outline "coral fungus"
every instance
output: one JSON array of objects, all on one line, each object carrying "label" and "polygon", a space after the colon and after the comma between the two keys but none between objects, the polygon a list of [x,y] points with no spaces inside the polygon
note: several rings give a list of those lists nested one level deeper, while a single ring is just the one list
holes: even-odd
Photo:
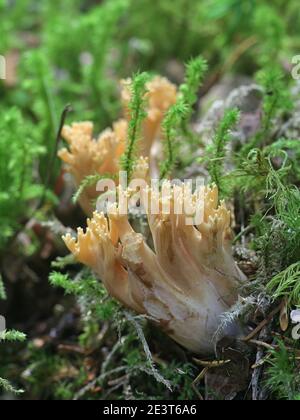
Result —
[{"label": "coral fungus", "polygon": [[[64,236],[64,241],[77,260],[93,269],[102,281],[110,294],[126,306],[140,314],[145,314],[158,324],[176,341],[191,351],[198,353],[210,353],[213,349],[213,338],[220,324],[220,316],[238,300],[238,288],[246,279],[237,266],[232,256],[230,244],[230,213],[222,202],[219,206],[217,187],[203,189],[203,220],[197,225],[186,224],[186,213],[179,214],[175,212],[175,194],[181,198],[182,186],[172,187],[169,198],[170,206],[169,215],[163,211],[163,199],[150,189],[142,191],[142,203],[149,197],[151,203],[159,205],[157,214],[151,214],[150,205],[147,210],[149,226],[152,234],[154,249],[150,248],[141,234],[134,231],[128,220],[128,215],[121,215],[116,204],[111,207],[108,218],[103,214],[94,213],[93,218],[88,220],[86,233],[79,227],[77,240],[70,235]],[[230,325],[224,333],[234,336],[239,329],[234,325]]]},{"label": "coral fungus", "polygon": [[[86,177],[95,175],[106,176],[117,176],[120,170],[120,159],[125,150],[127,137],[129,116],[128,105],[130,101],[130,80],[122,82],[123,89],[121,94],[124,107],[124,113],[127,119],[121,119],[113,124],[113,129],[107,129],[101,133],[98,139],[93,139],[93,124],[89,122],[74,123],[70,126],[65,126],[62,132],[62,136],[68,144],[69,149],[65,148],[61,149],[58,154],[61,160],[67,164],[67,170],[72,174],[77,188],[79,187]],[[147,115],[143,123],[142,137],[139,143],[139,153],[140,159],[136,164],[138,170],[134,173],[135,177],[145,178],[149,168],[145,164],[146,160],[150,158],[152,146],[159,133],[161,122],[165,112],[176,100],[176,87],[166,79],[156,76],[147,85]],[[95,201],[98,195],[94,184],[85,188],[79,199],[80,204],[86,214],[91,215],[93,211],[93,201]]]},{"label": "coral fungus", "polygon": [[[108,129],[103,132],[96,141],[93,137],[93,124],[89,122],[75,123],[70,126],[64,126],[62,135],[69,145],[69,150],[65,148],[59,151],[59,157],[67,164],[67,168],[74,178],[77,188],[87,176],[96,174],[105,175],[113,175],[118,173],[119,169],[119,161],[120,157],[124,151],[126,138],[127,124],[126,120],[120,120],[113,125],[113,129]],[[92,201],[96,199],[97,193],[95,186],[92,186],[85,189],[80,198],[80,203],[86,214],[92,214]]]}]

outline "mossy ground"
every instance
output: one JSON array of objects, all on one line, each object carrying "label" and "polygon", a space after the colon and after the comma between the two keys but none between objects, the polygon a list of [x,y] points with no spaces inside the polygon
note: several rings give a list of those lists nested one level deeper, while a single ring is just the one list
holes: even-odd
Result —
[{"label": "mossy ground", "polygon": [[[0,385],[3,398],[45,399],[225,399],[300,399],[299,359],[300,342],[292,339],[292,325],[282,332],[283,316],[300,305],[300,171],[299,86],[292,76],[292,57],[300,53],[299,29],[300,17],[298,1],[172,0],[111,0],[101,1],[85,0],[45,1],[23,0],[16,2],[0,0],[1,39],[0,54],[6,57],[8,79],[0,82],[0,254],[1,272],[6,294],[0,281],[0,314],[5,315],[8,327],[26,334],[27,338],[14,332],[0,338]],[[97,131],[103,130],[120,115],[118,80],[138,73],[139,77],[159,73],[181,86],[182,97],[164,121],[166,162],[161,168],[161,175],[172,174],[183,177],[200,170],[219,187],[222,196],[234,209],[234,248],[236,261],[249,278],[249,285],[241,293],[244,297],[223,320],[238,318],[248,327],[255,328],[264,320],[269,321],[245,342],[219,344],[216,358],[232,361],[229,367],[210,365],[206,375],[198,376],[207,365],[182,349],[143,318],[134,316],[108,297],[105,290],[89,271],[76,264],[69,256],[60,238],[65,229],[84,225],[84,215],[72,201],[70,187],[64,180],[60,163],[55,158],[58,145],[56,140],[61,114],[68,103],[74,111],[66,117],[71,121],[92,120]],[[213,88],[222,86],[229,74],[238,87],[240,75],[258,84],[261,90],[259,113],[250,112],[255,129],[241,142],[245,111],[234,108],[226,109],[215,125],[208,141],[196,130],[206,114],[203,104],[207,104]],[[130,170],[135,157],[128,148],[122,164]],[[131,140],[134,145],[135,124],[140,121],[132,121]],[[13,394],[12,384],[25,392]]]}]

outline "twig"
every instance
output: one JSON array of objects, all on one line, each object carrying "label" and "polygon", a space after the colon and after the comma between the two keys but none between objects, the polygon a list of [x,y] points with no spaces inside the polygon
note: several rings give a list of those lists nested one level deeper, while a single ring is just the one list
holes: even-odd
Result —
[{"label": "twig", "polygon": [[194,362],[198,365],[205,367],[211,368],[215,368],[223,366],[231,362],[231,360],[222,360],[208,361],[204,361],[194,358],[193,357]]},{"label": "twig", "polygon": [[250,225],[249,226],[241,230],[241,232],[237,235],[236,236],[233,240],[232,243],[235,244],[239,241],[238,240],[246,234],[250,232],[252,229],[253,231],[253,227],[254,226]]},{"label": "twig", "polygon": [[123,344],[123,340],[118,340],[106,358],[106,359],[103,363],[101,369],[101,373],[102,375],[105,374],[106,371],[114,355],[119,349]]},{"label": "twig", "polygon": [[251,367],[253,370],[258,368],[264,365],[271,356],[270,352],[269,354],[261,359],[253,365]]},{"label": "twig", "polygon": [[192,383],[192,387],[193,389],[196,393],[200,400],[204,400],[203,396],[201,394],[197,388],[197,384],[203,379],[206,377],[205,376],[209,370],[211,368],[209,367],[205,367],[198,375],[194,380]]},{"label": "twig", "polygon": [[198,396],[199,400],[203,401],[204,399],[202,395],[199,391],[194,383],[192,383],[192,388],[196,394]]},{"label": "twig", "polygon": [[[262,347],[268,350],[276,350],[280,348],[278,345],[272,345],[260,340],[249,340],[248,343],[253,344],[259,347]],[[291,352],[295,353],[296,357],[300,356],[300,351],[288,346],[286,346],[286,349]]]},{"label": "twig", "polygon": [[255,36],[251,36],[240,43],[237,47],[232,53],[223,65],[215,71],[212,75],[207,81],[205,86],[201,90],[201,96],[206,95],[209,91],[222,77],[226,72],[229,69],[234,65],[245,52],[255,45],[258,41]]},{"label": "twig", "polygon": [[[111,394],[122,386],[124,387],[124,386],[128,384],[129,375],[124,375],[126,376],[122,378],[124,378],[123,381],[117,383],[108,390],[101,398],[101,400],[107,400],[109,395],[111,395]],[[120,378],[117,379],[120,380]]]},{"label": "twig", "polygon": [[268,350],[273,350],[277,347],[272,345],[271,345],[262,341],[256,340],[249,340],[249,343],[257,345],[258,347],[262,347]]},{"label": "twig", "polygon": [[241,42],[229,57],[227,61],[225,63],[223,67],[222,72],[224,75],[228,70],[230,71],[233,66],[239,59],[243,54],[256,44],[257,44],[258,40],[256,36],[254,35],[253,35]]},{"label": "twig", "polygon": [[[257,352],[256,356],[256,360],[255,364],[256,366],[253,371],[251,383],[252,387],[252,400],[256,401],[265,399],[266,395],[265,395],[267,391],[262,389],[260,386],[263,373],[263,365],[261,361],[265,356],[264,351],[265,353],[265,348],[262,346],[260,346]],[[259,340],[260,344],[265,342],[269,337],[269,329],[266,324],[262,329],[260,333]]]},{"label": "twig", "polygon": [[155,379],[159,382],[163,384],[172,392],[172,390],[171,383],[162,376],[158,371],[155,366],[152,355],[147,342],[140,324],[137,321],[129,312],[124,312],[127,319],[127,320],[133,324],[137,332],[139,338],[143,346],[146,357],[148,362],[150,366],[151,372]]},{"label": "twig", "polygon": [[128,380],[129,379],[129,375],[127,374],[124,375],[115,379],[113,379],[108,381],[108,385],[112,387],[113,386],[117,385],[124,382],[124,380]]},{"label": "twig", "polygon": [[89,383],[76,393],[73,399],[76,400],[77,400],[83,396],[89,391],[96,386],[97,383],[102,381],[107,377],[115,373],[119,373],[127,370],[127,366],[123,366],[116,368],[104,373],[99,375],[99,376]]},{"label": "twig", "polygon": [[209,367],[205,367],[198,375],[193,382],[194,385],[198,384],[203,378],[204,380],[204,378],[206,374],[209,370],[210,369]]},{"label": "twig", "polygon": [[264,327],[270,323],[275,315],[281,311],[282,304],[279,305],[279,306],[272,311],[250,334],[242,339],[242,341],[247,342],[254,338]]}]

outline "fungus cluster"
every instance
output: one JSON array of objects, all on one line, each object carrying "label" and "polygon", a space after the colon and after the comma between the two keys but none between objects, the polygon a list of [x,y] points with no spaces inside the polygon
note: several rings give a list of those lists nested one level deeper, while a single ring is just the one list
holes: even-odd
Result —
[{"label": "fungus cluster", "polygon": [[[151,203],[157,201],[159,212],[153,215],[148,205],[147,218],[153,241],[152,249],[146,242],[143,236],[132,228],[127,215],[121,215],[116,204],[110,208],[108,216],[95,212],[92,218],[87,221],[87,228],[85,232],[79,227],[77,239],[68,234],[63,239],[78,261],[90,267],[103,282],[110,295],[135,312],[149,316],[155,323],[159,325],[176,341],[187,349],[196,353],[211,353],[214,347],[213,338],[220,324],[220,316],[238,300],[238,288],[245,279],[235,262],[231,253],[230,236],[230,213],[222,202],[219,206],[217,187],[210,188],[206,187],[203,196],[203,220],[197,225],[186,224],[187,213],[176,214],[174,196],[178,197],[178,190],[183,187],[177,186],[171,188],[169,214],[164,214],[162,199],[150,189],[142,191],[142,202],[147,196]],[[237,326],[228,324],[227,335],[236,335]]]},{"label": "fungus cluster", "polygon": [[[91,202],[97,198],[97,192],[95,186],[86,189],[82,195],[80,203],[85,212],[92,217],[87,220],[87,229],[78,228],[77,239],[68,234],[63,239],[78,261],[90,267],[102,281],[110,295],[135,312],[146,315],[176,341],[189,350],[196,353],[211,353],[214,347],[213,338],[220,325],[220,317],[238,300],[238,287],[246,280],[233,259],[230,242],[230,213],[223,202],[219,204],[217,187],[203,187],[202,194],[191,193],[186,201],[184,185],[168,185],[167,194],[144,185],[140,189],[139,203],[145,212],[152,238],[149,242],[130,224],[128,215],[115,201],[109,205],[107,213],[93,212]],[[124,111],[124,118],[115,123],[112,129],[105,130],[98,139],[93,139],[93,124],[86,122],[73,124],[64,128],[63,135],[70,147],[60,151],[59,156],[67,165],[68,170],[72,175],[78,187],[87,175],[117,175],[120,169],[120,157],[124,153],[130,116],[129,107],[131,97],[130,80],[122,81],[122,100]],[[166,79],[156,76],[147,85],[147,116],[143,122],[139,152],[140,158],[135,165],[133,178],[146,179],[153,145],[161,136],[161,124],[165,113],[176,100],[177,89]],[[130,198],[135,194],[132,189],[123,190],[121,183],[118,187],[119,196],[123,193]],[[237,335],[237,325],[228,325],[224,335]],[[193,222],[188,222],[199,207],[203,209],[201,219],[192,218]],[[178,205],[188,202],[188,209],[183,205],[178,212]]]},{"label": "fungus cluster", "polygon": [[[112,129],[107,129],[101,133],[98,139],[93,138],[93,124],[90,122],[75,123],[70,126],[65,126],[62,131],[62,136],[68,144],[68,148],[64,148],[59,151],[58,155],[62,161],[66,164],[67,171],[72,175],[77,189],[86,177],[92,175],[113,175],[117,176],[120,170],[120,159],[125,150],[128,127],[128,122],[130,118],[128,107],[131,96],[130,85],[131,81],[128,79],[121,82],[122,89],[121,95],[124,111],[124,118],[114,123]],[[164,114],[170,106],[174,104],[176,100],[177,90],[175,86],[166,79],[159,76],[157,76],[147,83],[147,110],[146,108],[147,116],[143,122],[142,134],[138,152],[142,159],[138,164],[138,172],[134,176],[145,177],[145,165],[143,173],[141,173],[141,163],[151,158],[151,150],[155,142],[161,135],[160,131],[161,124]],[[82,208],[87,215],[92,215],[93,203],[97,197],[97,192],[94,186],[85,188],[79,200]]]},{"label": "fungus cluster", "polygon": [[[84,179],[88,176],[97,174],[102,175],[114,175],[118,173],[119,169],[119,161],[125,149],[127,126],[126,120],[120,120],[113,125],[113,129],[107,129],[100,135],[98,139],[93,139],[93,124],[90,122],[75,123],[70,126],[63,127],[62,135],[69,145],[69,149],[65,148],[61,149],[58,154],[62,161],[66,163],[68,172],[72,175],[77,189]],[[85,213],[88,215],[92,214],[93,208],[93,202],[97,197],[97,192],[95,186],[86,187],[80,198],[80,204]]]}]

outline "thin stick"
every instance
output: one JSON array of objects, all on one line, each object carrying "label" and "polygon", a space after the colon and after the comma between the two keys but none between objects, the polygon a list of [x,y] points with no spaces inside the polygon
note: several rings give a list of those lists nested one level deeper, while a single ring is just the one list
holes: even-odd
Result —
[{"label": "thin stick", "polygon": [[262,358],[257,362],[253,365],[250,367],[254,370],[263,366],[268,360],[268,358],[269,360],[271,356],[270,352],[268,355]]},{"label": "thin stick", "polygon": [[194,358],[193,359],[196,364],[204,367],[215,368],[223,366],[231,362],[231,360],[223,360],[205,361]]},{"label": "thin stick", "polygon": [[249,340],[249,343],[256,345],[260,347],[262,347],[268,350],[272,350],[276,349],[276,346],[274,346],[259,340]]},{"label": "thin stick", "polygon": [[275,315],[280,312],[282,305],[281,303],[280,305],[271,312],[255,329],[247,336],[242,339],[242,341],[247,342],[254,338],[264,327],[270,323]]},{"label": "thin stick", "polygon": [[197,388],[197,384],[203,379],[204,379],[206,374],[209,370],[210,369],[209,367],[205,367],[197,376],[192,383],[192,387],[195,392],[200,400],[204,400],[203,396],[201,394]]}]

